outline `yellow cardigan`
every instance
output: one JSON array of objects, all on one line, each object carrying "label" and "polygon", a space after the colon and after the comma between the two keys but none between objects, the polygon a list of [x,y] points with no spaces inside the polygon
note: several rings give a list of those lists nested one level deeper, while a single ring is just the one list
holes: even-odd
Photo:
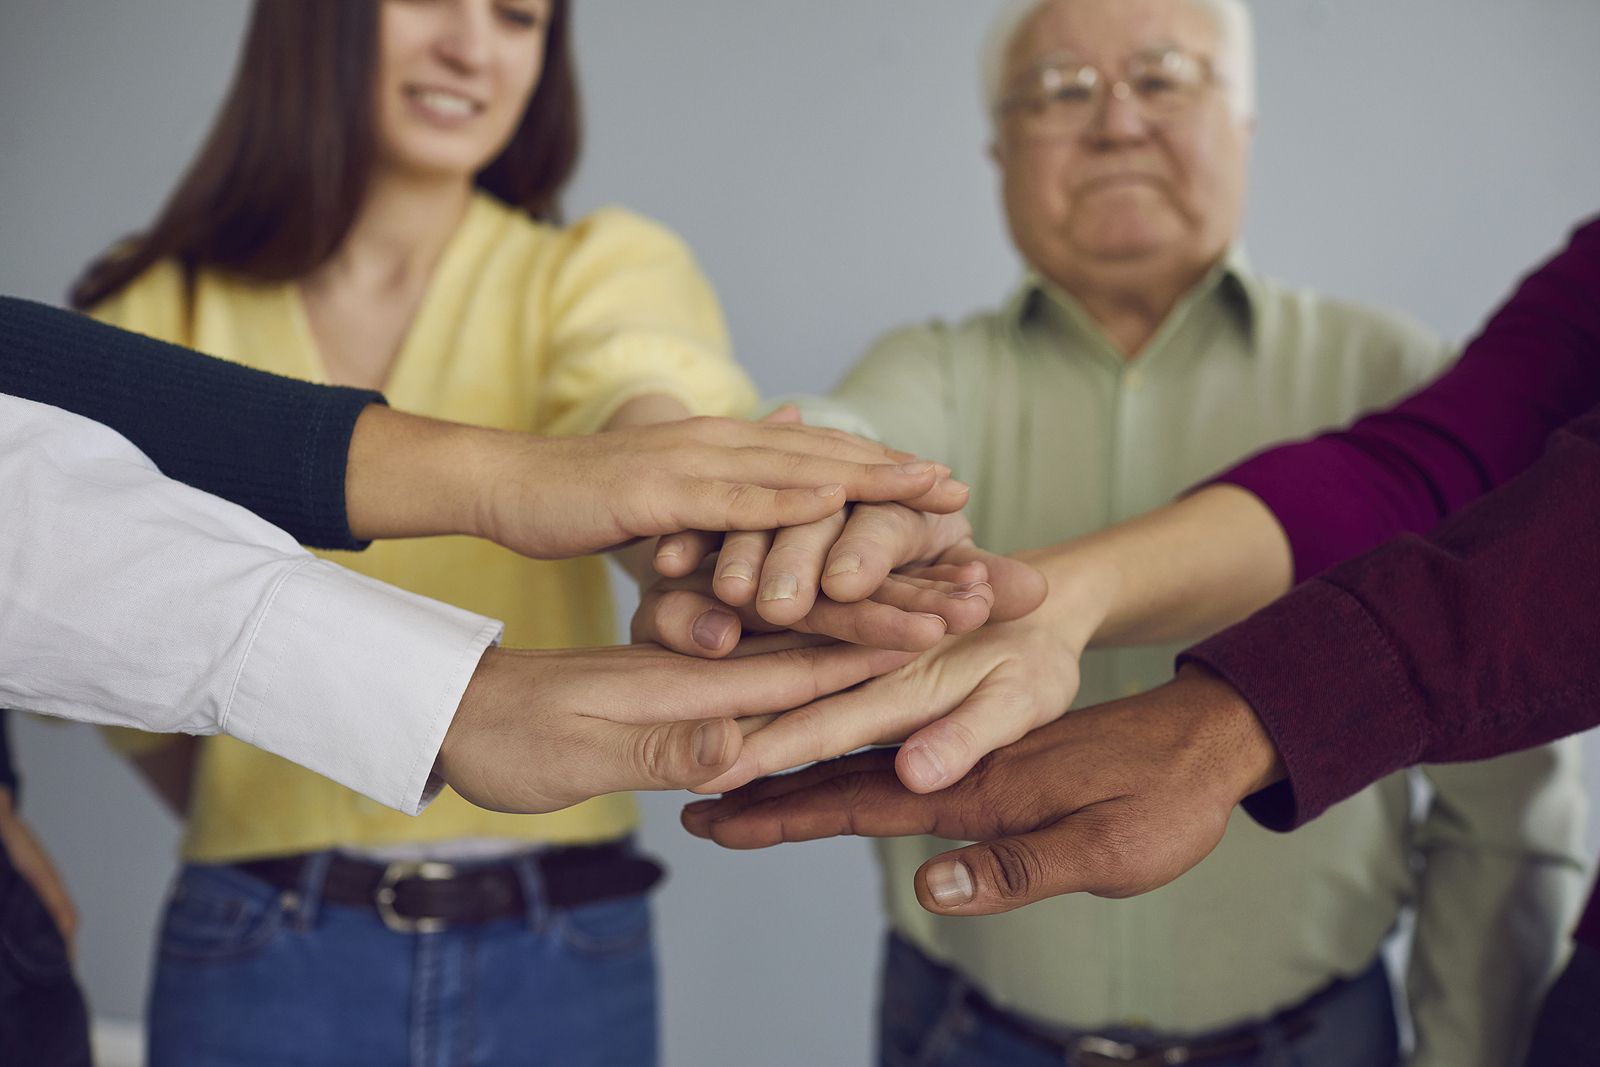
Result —
[{"label": "yellow cardigan", "polygon": [[[622,405],[645,394],[669,395],[700,414],[746,415],[757,400],[749,380],[733,361],[716,297],[682,242],[659,225],[619,209],[605,209],[565,229],[543,225],[487,196],[478,195],[446,248],[393,366],[385,394],[394,408],[458,421],[546,434],[598,432]],[[416,819],[395,812],[299,767],[225,736],[201,740],[182,855],[196,862],[230,862],[342,846],[369,848],[476,837],[574,844],[613,839],[628,833],[637,817],[632,797],[610,795],[546,816],[515,816],[483,811],[448,790]],[[505,621],[507,647],[575,647],[614,643],[616,630],[605,566],[599,558],[541,563],[466,537],[376,543],[364,553],[324,553],[341,564],[384,581]],[[315,381],[327,380],[296,285],[255,283],[202,270],[189,290],[177,265],[162,262],[91,312],[104,321],[257,368]],[[125,752],[151,751],[170,739],[120,731],[112,742]]]}]

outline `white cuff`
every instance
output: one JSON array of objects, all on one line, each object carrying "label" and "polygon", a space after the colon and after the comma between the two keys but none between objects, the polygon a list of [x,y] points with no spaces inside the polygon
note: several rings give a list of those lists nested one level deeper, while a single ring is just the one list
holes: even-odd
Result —
[{"label": "white cuff", "polygon": [[285,758],[407,814],[418,814],[439,790],[439,782],[429,780],[443,738],[485,648],[498,641],[504,628],[499,622],[395,588],[321,560],[310,560],[287,573],[260,618],[221,721],[224,733]]}]

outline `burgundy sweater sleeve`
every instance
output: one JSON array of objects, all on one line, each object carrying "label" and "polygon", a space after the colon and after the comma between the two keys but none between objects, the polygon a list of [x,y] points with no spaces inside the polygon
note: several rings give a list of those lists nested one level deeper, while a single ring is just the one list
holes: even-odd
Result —
[{"label": "burgundy sweater sleeve", "polygon": [[1395,407],[1365,417],[1346,430],[1261,452],[1217,479],[1241,486],[1264,501],[1288,533],[1298,582],[1403,533],[1426,533],[1450,514],[1528,467],[1542,452],[1549,435],[1600,401],[1600,219],[1577,230],[1566,250],[1527,278],[1448,372]]},{"label": "burgundy sweater sleeve", "polygon": [[1257,712],[1283,758],[1289,780],[1249,799],[1245,805],[1258,820],[1277,830],[1295,827],[1389,773],[1410,765],[1486,758],[1546,742],[1600,724],[1600,406],[1553,437],[1547,456],[1503,487],[1456,514],[1426,538],[1409,534],[1313,579],[1245,622],[1189,651],[1181,658],[1205,665],[1232,684]]}]

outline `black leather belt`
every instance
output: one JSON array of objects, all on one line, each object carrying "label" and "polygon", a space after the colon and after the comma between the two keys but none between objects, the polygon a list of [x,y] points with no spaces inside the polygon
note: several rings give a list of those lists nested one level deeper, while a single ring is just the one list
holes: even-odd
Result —
[{"label": "black leather belt", "polygon": [[[330,858],[320,891],[320,900],[331,904],[373,908],[388,928],[402,933],[429,933],[464,924],[479,924],[526,914],[527,903],[517,865],[511,863],[459,865],[434,861],[401,861],[384,864],[336,854]],[[541,878],[544,905],[554,909],[564,909],[642,894],[664,877],[663,867],[619,842],[605,845],[550,849],[533,856]],[[238,869],[284,891],[301,891],[311,855],[296,856],[238,864]]]},{"label": "black leather belt", "polygon": [[1214,1061],[1250,1056],[1263,1050],[1266,1042],[1266,1025],[1271,1025],[1283,1040],[1295,1041],[1316,1029],[1315,1015],[1320,1002],[1338,990],[1336,986],[1276,1016],[1270,1024],[1245,1026],[1237,1029],[1185,1041],[1126,1042],[1095,1034],[1058,1035],[1032,1026],[1027,1021],[990,1003],[982,994],[968,986],[962,997],[964,1007],[975,1016],[1008,1032],[1021,1041],[1041,1049],[1072,1067],[1172,1067],[1176,1065],[1201,1065]]}]

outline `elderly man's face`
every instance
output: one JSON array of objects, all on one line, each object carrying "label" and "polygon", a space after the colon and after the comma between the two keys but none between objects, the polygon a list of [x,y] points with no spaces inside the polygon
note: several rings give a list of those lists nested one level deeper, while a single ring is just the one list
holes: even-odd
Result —
[{"label": "elderly man's face", "polygon": [[[1165,275],[1174,270],[1202,270],[1220,256],[1232,239],[1240,219],[1250,130],[1233,112],[1224,90],[1209,81],[1175,112],[1157,114],[1141,105],[1137,92],[1102,91],[1076,128],[1040,132],[1025,114],[1012,109],[1000,121],[994,155],[1002,170],[1005,204],[1014,241],[1026,260],[1039,272],[1066,290],[1103,280],[1137,281],[1141,271]],[[1218,32],[1210,17],[1184,0],[1049,0],[1021,26],[1008,52],[1004,85],[1008,95],[1037,85],[1040,65],[1061,69],[1082,65],[1096,67],[1107,83],[1125,79],[1132,68],[1178,54],[1209,63],[1216,55]]]}]

